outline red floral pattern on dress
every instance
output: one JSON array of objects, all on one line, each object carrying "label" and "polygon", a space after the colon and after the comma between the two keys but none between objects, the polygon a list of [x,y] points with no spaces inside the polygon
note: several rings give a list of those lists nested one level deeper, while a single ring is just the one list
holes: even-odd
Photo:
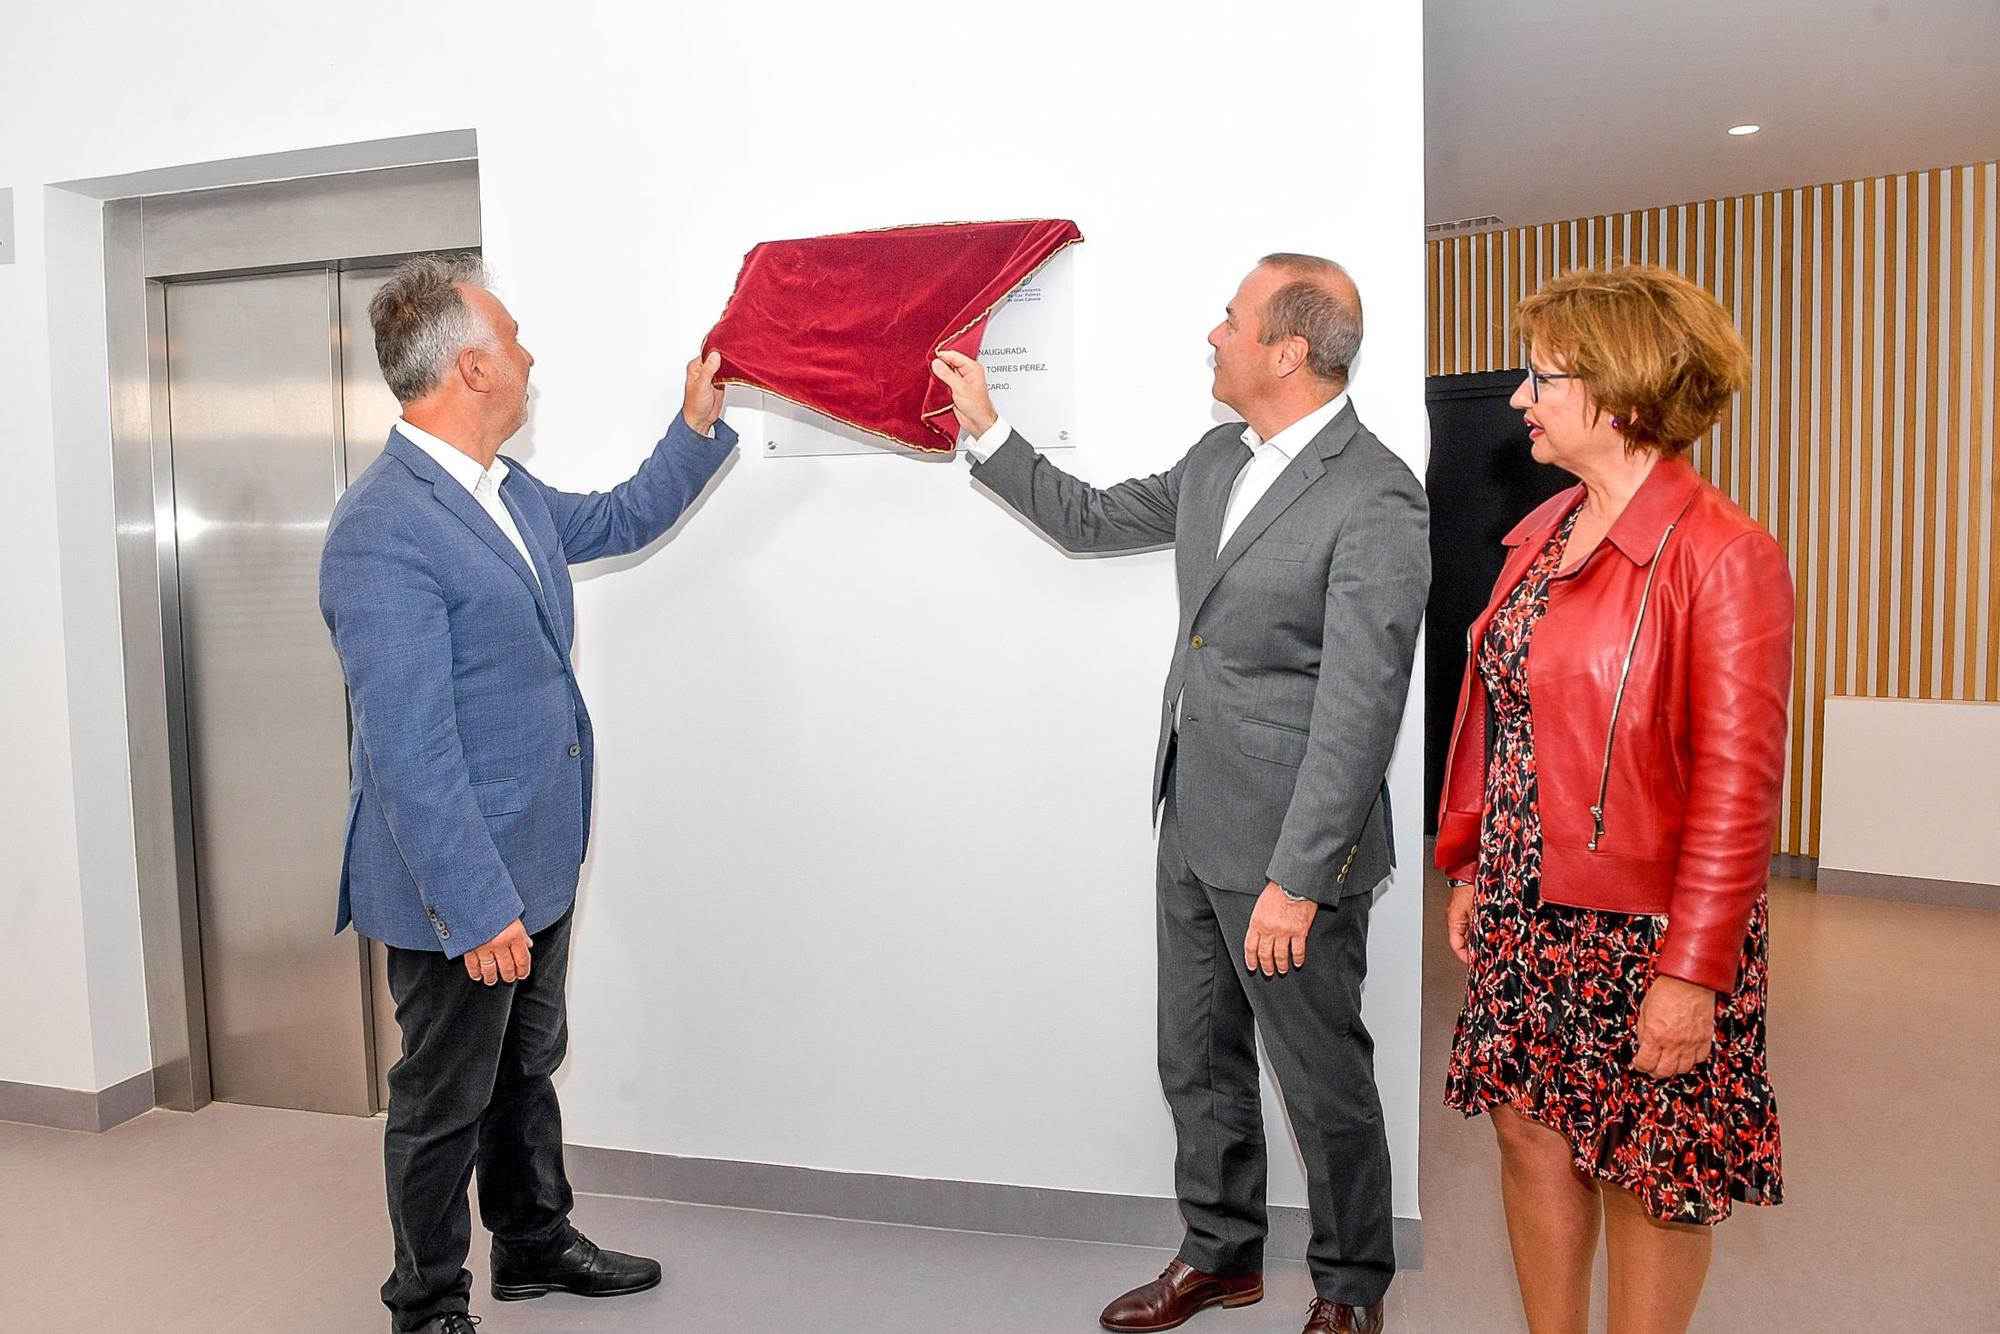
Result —
[{"label": "red floral pattern on dress", "polygon": [[1765,1055],[1769,904],[1761,895],[1750,918],[1736,990],[1719,998],[1711,1057],[1686,1074],[1660,1081],[1631,1069],[1638,1009],[1652,982],[1668,919],[1542,903],[1539,895],[1542,843],[1527,671],[1528,648],[1577,514],[1571,513],[1493,619],[1479,646],[1477,664],[1491,701],[1490,751],[1471,934],[1475,950],[1446,1078],[1446,1104],[1472,1116],[1501,1105],[1566,1135],[1577,1171],[1628,1190],[1662,1222],[1709,1225],[1729,1216],[1733,1202],[1773,1205],[1782,1201],[1780,1131]]}]

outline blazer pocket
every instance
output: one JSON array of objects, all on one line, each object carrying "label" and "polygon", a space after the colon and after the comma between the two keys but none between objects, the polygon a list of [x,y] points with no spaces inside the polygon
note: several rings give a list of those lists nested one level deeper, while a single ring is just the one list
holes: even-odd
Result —
[{"label": "blazer pocket", "polygon": [[1310,551],[1310,544],[1261,541],[1254,544],[1245,554],[1249,556],[1279,561],[1294,562],[1305,561]]},{"label": "blazer pocket", "polygon": [[502,778],[471,783],[471,790],[480,813],[488,818],[519,812],[525,806],[518,778]]},{"label": "blazer pocket", "polygon": [[1304,730],[1247,718],[1240,721],[1238,727],[1239,749],[1246,755],[1295,768],[1302,764],[1307,749],[1308,735]]}]

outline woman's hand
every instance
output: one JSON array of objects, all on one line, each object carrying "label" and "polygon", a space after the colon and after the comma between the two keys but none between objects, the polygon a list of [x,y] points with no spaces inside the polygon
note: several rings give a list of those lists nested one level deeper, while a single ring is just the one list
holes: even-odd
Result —
[{"label": "woman's hand", "polygon": [[1659,1080],[1686,1073],[1709,1057],[1715,1031],[1717,993],[1711,989],[1673,976],[1657,975],[1640,1008],[1637,1021],[1638,1048],[1630,1067]]},{"label": "woman's hand", "polygon": [[1472,962],[1475,950],[1471,927],[1474,907],[1474,887],[1468,883],[1452,886],[1446,914],[1449,945],[1460,960],[1469,966]]}]

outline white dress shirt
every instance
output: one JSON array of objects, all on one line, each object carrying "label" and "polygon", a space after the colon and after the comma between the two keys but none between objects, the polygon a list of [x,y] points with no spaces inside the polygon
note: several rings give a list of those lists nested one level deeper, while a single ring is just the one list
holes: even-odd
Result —
[{"label": "white dress shirt", "polygon": [[474,458],[439,438],[399,418],[394,428],[434,460],[477,501],[519,553],[539,588],[539,575],[512,513],[500,497],[500,486],[509,474],[508,465],[496,456],[491,468],[482,468]]},{"label": "white dress shirt", "polygon": [[1346,405],[1349,396],[1342,392],[1316,410],[1278,432],[1271,440],[1265,441],[1247,424],[1242,433],[1242,441],[1251,451],[1251,458],[1234,479],[1218,543],[1218,555],[1238,526],[1306,444],[1310,442]]}]

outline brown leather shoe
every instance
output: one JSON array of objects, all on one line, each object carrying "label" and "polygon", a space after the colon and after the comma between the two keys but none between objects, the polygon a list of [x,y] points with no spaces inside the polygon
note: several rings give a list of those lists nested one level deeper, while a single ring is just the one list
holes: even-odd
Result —
[{"label": "brown leather shoe", "polygon": [[1384,1309],[1381,1303],[1363,1308],[1332,1302],[1316,1297],[1311,1305],[1302,1334],[1382,1334],[1384,1327]]},{"label": "brown leather shoe", "polygon": [[1209,1306],[1239,1307],[1255,1303],[1264,1296],[1261,1272],[1235,1276],[1216,1276],[1197,1271],[1176,1257],[1155,1281],[1126,1293],[1110,1304],[1100,1315],[1100,1324],[1106,1329],[1131,1334],[1173,1329]]}]

